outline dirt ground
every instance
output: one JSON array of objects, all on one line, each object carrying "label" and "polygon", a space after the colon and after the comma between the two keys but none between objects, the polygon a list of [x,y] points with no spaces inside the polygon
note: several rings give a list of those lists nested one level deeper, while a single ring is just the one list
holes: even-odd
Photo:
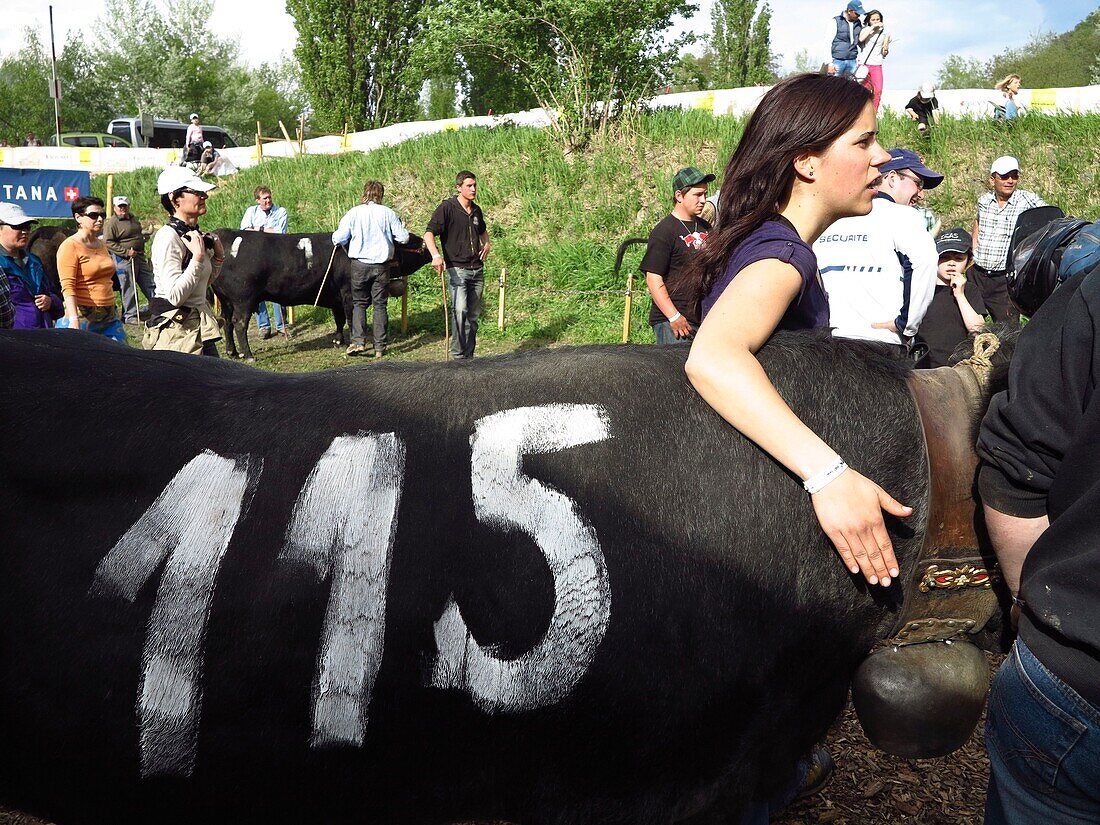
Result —
[{"label": "dirt ground", "polygon": [[[867,740],[849,703],[823,743],[836,762],[836,770],[830,782],[821,792],[792,806],[772,821],[772,825],[871,825],[875,823],[894,825],[976,825],[982,822],[988,768],[983,739],[984,717],[966,746],[945,758],[923,760],[907,760],[888,755],[874,748]],[[0,825],[50,825],[43,821],[0,806]],[[1001,658],[990,656],[991,676]]]}]

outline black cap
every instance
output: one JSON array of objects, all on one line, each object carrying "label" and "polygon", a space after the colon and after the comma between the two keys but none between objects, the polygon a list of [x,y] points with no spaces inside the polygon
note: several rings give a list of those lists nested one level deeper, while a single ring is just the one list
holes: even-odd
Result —
[{"label": "black cap", "polygon": [[971,254],[972,246],[971,234],[961,227],[955,227],[944,231],[936,239],[936,246],[938,255],[951,252]]}]

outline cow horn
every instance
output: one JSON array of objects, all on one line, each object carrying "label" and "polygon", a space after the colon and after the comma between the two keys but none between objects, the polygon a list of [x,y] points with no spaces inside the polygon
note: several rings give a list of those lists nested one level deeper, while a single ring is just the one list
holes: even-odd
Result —
[{"label": "cow horn", "polygon": [[933,642],[902,647],[884,647],[869,655],[858,669],[852,684],[852,695],[856,713],[869,740],[883,751],[906,758],[927,758],[944,756],[961,747],[970,737],[980,717],[989,685],[989,669],[984,655],[970,642]]}]

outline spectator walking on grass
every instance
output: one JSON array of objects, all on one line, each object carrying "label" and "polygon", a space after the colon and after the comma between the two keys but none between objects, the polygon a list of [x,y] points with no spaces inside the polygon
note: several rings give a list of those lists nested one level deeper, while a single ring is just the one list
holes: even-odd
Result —
[{"label": "spectator walking on grass", "polygon": [[65,316],[57,322],[57,326],[72,329],[82,329],[125,343],[126,335],[118,316],[113,288],[114,261],[100,237],[106,216],[106,208],[103,201],[97,197],[78,197],[71,205],[72,214],[77,223],[77,232],[63,241],[58,249],[56,258],[64,305]]},{"label": "spectator walking on grass", "polygon": [[660,221],[649,234],[646,251],[639,268],[645,275],[647,288],[652,302],[649,320],[658,344],[668,344],[689,340],[699,327],[698,285],[691,275],[691,261],[704,245],[712,226],[700,216],[707,202],[707,186],[716,177],[712,174],[705,174],[692,166],[678,170],[673,179],[673,211]]},{"label": "spectator walking on grass", "polygon": [[[483,212],[475,202],[477,185],[476,175],[464,169],[456,177],[456,195],[441,202],[435,210],[427,226],[424,237],[425,246],[432,257],[432,266],[441,274],[446,267],[452,314],[452,334],[451,355],[454,360],[473,358],[484,285],[484,263],[491,247]],[[437,238],[442,242],[442,256],[437,245]]]},{"label": "spectator walking on grass", "polygon": [[[254,231],[278,234],[286,234],[288,230],[288,212],[284,207],[274,204],[271,189],[265,185],[259,185],[254,190],[255,204],[246,209],[239,228],[243,231]],[[271,322],[266,301],[260,301],[255,316],[262,340],[272,338]],[[287,331],[283,307],[273,301],[272,306],[277,331],[283,333]]]},{"label": "spectator walking on grass", "polygon": [[860,35],[863,25],[860,18],[865,12],[861,0],[849,0],[844,11],[833,19],[835,30],[831,45],[832,64],[840,76],[852,77],[855,73],[860,42]]},{"label": "spectator walking on grass", "polygon": [[169,219],[152,238],[151,257],[155,280],[155,294],[151,302],[152,317],[146,324],[142,345],[146,350],[164,350],[218,357],[217,343],[222,332],[207,300],[207,291],[211,280],[216,277],[224,261],[225,252],[218,235],[203,233],[198,225],[199,218],[206,213],[206,203],[209,193],[216,186],[204,181],[186,167],[170,166],[158,175],[157,190]]},{"label": "spectator walking on grass", "polygon": [[873,8],[864,19],[864,26],[859,35],[861,52],[859,58],[859,64],[865,66],[867,71],[865,83],[870,85],[873,95],[873,103],[876,113],[879,109],[884,83],[882,68],[884,58],[889,55],[890,37],[884,26],[882,12]]},{"label": "spectator walking on grass", "polygon": [[17,204],[0,202],[0,305],[0,328],[50,328],[62,314],[63,304],[59,286],[49,282],[40,259],[27,249],[33,221]]},{"label": "spectator walking on grass", "polygon": [[353,305],[351,323],[351,343],[345,352],[349,357],[366,353],[365,340],[366,308],[373,306],[373,341],[375,358],[380,358],[385,354],[388,342],[388,273],[387,264],[395,255],[395,244],[405,244],[409,239],[409,233],[395,212],[381,203],[384,193],[383,183],[372,179],[364,184],[361,204],[346,212],[332,236],[333,243],[337,245],[347,243],[351,269],[350,280]]},{"label": "spectator walking on grass", "polygon": [[1022,212],[1032,208],[1048,205],[1040,196],[1032,192],[1018,188],[1020,176],[1019,162],[1015,157],[1006,155],[998,158],[991,164],[989,182],[991,191],[980,196],[977,203],[977,217],[972,230],[975,263],[972,269],[972,276],[981,289],[986,306],[995,321],[1019,325],[1019,313],[1008,297],[1006,274],[1008,251],[1017,220]]},{"label": "spectator walking on grass", "polygon": [[128,196],[115,196],[112,201],[114,214],[108,219],[104,227],[103,238],[108,250],[114,258],[120,289],[125,323],[138,323],[141,319],[139,310],[138,285],[149,301],[155,292],[153,273],[145,257],[145,239],[140,221],[131,211]]},{"label": "spectator walking on grass", "polygon": [[184,162],[197,162],[201,156],[202,146],[204,139],[204,135],[199,114],[192,111],[190,115],[190,123],[186,130],[184,146]]}]

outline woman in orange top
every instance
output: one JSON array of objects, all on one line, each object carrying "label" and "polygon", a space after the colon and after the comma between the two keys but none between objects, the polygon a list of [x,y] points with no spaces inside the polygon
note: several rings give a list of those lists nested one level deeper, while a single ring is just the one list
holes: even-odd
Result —
[{"label": "woman in orange top", "polygon": [[115,265],[103,241],[99,238],[106,214],[105,202],[95,197],[81,197],[74,201],[71,208],[78,227],[76,234],[64,240],[57,250],[58,275],[61,283],[65,314],[57,323],[58,327],[87,330],[126,343],[126,335],[117,313],[112,283]]}]

